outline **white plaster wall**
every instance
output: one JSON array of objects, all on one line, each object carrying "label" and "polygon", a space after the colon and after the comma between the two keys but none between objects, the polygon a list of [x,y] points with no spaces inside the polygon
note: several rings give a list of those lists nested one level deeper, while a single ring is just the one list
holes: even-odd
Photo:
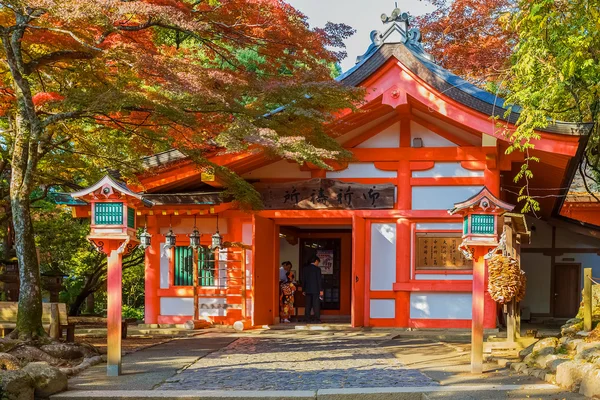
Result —
[{"label": "white plaster wall", "polygon": [[356,146],[358,148],[394,148],[399,147],[400,143],[400,122],[398,122],[385,129],[371,138]]},{"label": "white plaster wall", "polygon": [[[178,216],[182,219],[178,221],[174,220],[172,227],[173,231],[176,235],[188,235],[193,231],[194,225],[194,216]],[[204,235],[212,235],[216,232],[217,224],[217,218],[212,216],[203,217],[201,216],[196,218],[196,226],[199,232]],[[222,235],[228,233],[227,226],[227,220],[219,217],[219,231]],[[163,225],[160,229],[160,234],[163,235],[169,231],[169,226],[168,219],[163,218]]]},{"label": "white plaster wall", "polygon": [[370,290],[393,290],[393,284],[396,280],[396,224],[373,223],[371,226],[371,250],[370,259],[371,263],[370,282]]},{"label": "white plaster wall", "polygon": [[370,318],[395,318],[395,300],[391,299],[370,299]]},{"label": "white plaster wall", "polygon": [[466,169],[461,166],[460,162],[435,162],[434,167],[428,170],[420,171],[412,171],[412,177],[418,178],[429,177],[435,177],[433,178],[442,177],[484,177],[484,171],[475,171]]},{"label": "white plaster wall", "polygon": [[199,311],[200,317],[205,317],[226,316],[227,312],[227,302],[226,298],[199,298]]},{"label": "white plaster wall", "polygon": [[462,232],[463,228],[463,223],[417,223],[416,226],[417,231],[426,230],[433,230],[431,231],[440,230],[456,230]]},{"label": "white plaster wall", "polygon": [[455,203],[461,202],[468,199],[478,193],[483,188],[480,186],[412,186],[412,210],[448,210],[453,208]]},{"label": "white plaster wall", "polygon": [[[544,248],[552,247],[552,229],[550,225],[543,221],[535,218],[527,217],[527,222],[528,228],[532,231],[531,244],[527,245],[523,245],[523,247]],[[532,230],[532,226],[535,226],[535,231]]]},{"label": "white plaster wall", "polygon": [[521,253],[521,268],[526,273],[527,281],[526,295],[521,303],[521,308],[528,307],[531,313],[545,314],[550,312],[550,308],[551,272],[551,257],[547,257],[540,253]]},{"label": "white plaster wall", "polygon": [[169,268],[170,264],[169,259],[169,252],[165,251],[164,246],[165,244],[164,241],[159,244],[160,252],[160,288],[163,289],[169,288]]},{"label": "white plaster wall", "polygon": [[342,178],[393,178],[397,177],[397,171],[386,171],[380,170],[375,167],[374,163],[350,163],[347,169],[340,171],[330,171],[326,172],[326,177],[331,179]]},{"label": "white plaster wall", "polygon": [[296,279],[299,279],[299,261],[300,255],[299,248],[299,243],[293,246],[284,238],[280,238],[280,259],[279,266],[281,266],[281,263],[285,261],[290,261],[292,264],[292,269],[294,272]]},{"label": "white plaster wall", "polygon": [[194,313],[194,307],[193,298],[181,297],[160,297],[160,315],[167,316],[192,316]]},{"label": "white plaster wall", "polygon": [[411,120],[411,146],[414,138],[421,138],[423,142],[423,147],[457,147],[456,144],[436,134],[428,129],[417,123]]},{"label": "white plaster wall", "polygon": [[350,140],[361,135],[363,133],[385,121],[389,119],[394,117],[395,111],[393,111],[379,118],[373,120],[335,139],[339,143],[345,143]]},{"label": "white plaster wall", "polygon": [[410,319],[471,319],[472,315],[472,297],[471,293],[438,293],[412,292],[410,298]]},{"label": "white plaster wall", "polygon": [[470,133],[446,122],[434,117],[429,113],[414,109],[410,111],[425,120],[434,124],[438,126],[448,132],[475,146],[481,145],[481,137]]},{"label": "white plaster wall", "polygon": [[472,280],[472,275],[462,274],[416,274],[415,277],[416,280]]},{"label": "white plaster wall", "polygon": [[310,171],[301,171],[299,165],[296,163],[289,162],[286,160],[281,160],[242,175],[245,178],[253,178],[257,179],[262,178],[296,178],[300,179],[307,178],[311,178],[311,174]]},{"label": "white plaster wall", "polygon": [[600,248],[600,240],[590,237],[578,234],[563,228],[556,228],[556,247],[563,248]]}]

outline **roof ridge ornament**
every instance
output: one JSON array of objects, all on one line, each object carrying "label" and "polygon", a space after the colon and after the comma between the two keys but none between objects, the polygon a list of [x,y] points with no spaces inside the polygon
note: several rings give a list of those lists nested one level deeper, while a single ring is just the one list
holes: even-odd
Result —
[{"label": "roof ridge ornament", "polygon": [[433,59],[424,49],[421,42],[422,38],[420,31],[417,27],[411,27],[410,23],[413,18],[408,12],[402,12],[397,6],[392,12],[390,16],[386,15],[385,13],[381,15],[381,20],[384,25],[389,25],[385,31],[374,30],[370,32],[371,44],[365,53],[361,56],[357,57],[357,64],[363,61],[380,48],[384,43],[403,43],[409,46],[412,50],[417,52],[433,62]]}]

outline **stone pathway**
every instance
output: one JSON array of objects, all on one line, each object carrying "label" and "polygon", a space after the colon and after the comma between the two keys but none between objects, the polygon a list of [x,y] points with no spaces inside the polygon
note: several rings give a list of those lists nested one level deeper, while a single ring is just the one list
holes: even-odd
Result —
[{"label": "stone pathway", "polygon": [[157,390],[304,390],[369,387],[412,387],[437,385],[437,383],[417,370],[407,369],[388,350],[379,346],[382,342],[380,337],[365,335],[347,335],[330,333],[314,334],[304,334],[296,333],[282,336],[260,335],[240,338],[229,345],[200,359],[180,373],[166,380]]}]

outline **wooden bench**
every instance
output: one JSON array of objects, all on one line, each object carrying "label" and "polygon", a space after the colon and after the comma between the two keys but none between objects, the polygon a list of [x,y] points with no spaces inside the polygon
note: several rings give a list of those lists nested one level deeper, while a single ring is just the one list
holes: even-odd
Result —
[{"label": "wooden bench", "polygon": [[[52,338],[57,339],[61,337],[64,329],[66,329],[66,338],[68,342],[74,342],[75,324],[69,322],[67,311],[66,303],[42,303],[43,312],[42,315],[42,325]],[[4,337],[16,328],[18,306],[18,302],[0,302],[0,336]]]}]

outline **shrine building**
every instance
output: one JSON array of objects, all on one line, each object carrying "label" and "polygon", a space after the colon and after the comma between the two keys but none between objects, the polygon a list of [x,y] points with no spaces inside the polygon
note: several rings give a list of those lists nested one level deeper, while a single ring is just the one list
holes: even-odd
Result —
[{"label": "shrine building", "polygon": [[[517,196],[520,186],[512,181],[524,161],[522,152],[507,153],[506,130],[512,129],[519,116],[515,111],[507,117],[504,99],[482,90],[440,67],[422,47],[419,30],[410,26],[408,14],[396,12],[385,19],[381,31],[371,32],[372,43],[352,68],[337,79],[345,85],[365,88],[367,94],[360,113],[345,113],[328,128],[336,141],[353,154],[352,162],[331,162],[331,171],[282,159],[272,159],[259,152],[214,155],[209,161],[227,167],[254,185],[264,199],[264,210],[254,213],[243,212],[218,196],[223,189],[219,177],[204,172],[181,152],[173,150],[145,158],[139,185],[129,187],[108,176],[90,188],[72,195],[79,202],[73,206],[75,216],[91,218],[93,230],[123,234],[145,226],[152,239],[146,251],[145,288],[145,323],[183,323],[198,314],[215,322],[232,324],[244,315],[255,325],[279,324],[279,264],[291,260],[296,278],[302,281],[301,268],[313,254],[321,257],[324,282],[323,317],[346,320],[356,327],[471,328],[473,264],[458,249],[464,229],[497,234],[498,225],[486,218],[467,218],[447,212],[457,205],[482,193],[506,204],[518,205]],[[534,176],[530,188],[535,195],[550,189],[555,196],[540,196],[541,211],[528,221],[541,226],[560,214],[592,125],[557,122],[540,131],[530,154],[541,161],[529,164]],[[537,287],[530,278],[531,308],[546,314],[555,284]],[[215,254],[209,248],[217,231],[225,242],[246,244],[235,256]],[[485,293],[484,328],[496,328],[497,304]],[[188,236],[198,230],[202,247],[196,265]],[[523,263],[523,269],[538,277],[551,273]],[[198,265],[198,287],[193,287],[193,266]],[[539,249],[533,231],[531,249]],[[532,260],[544,251],[530,251]],[[236,267],[242,273],[233,278]]]}]

